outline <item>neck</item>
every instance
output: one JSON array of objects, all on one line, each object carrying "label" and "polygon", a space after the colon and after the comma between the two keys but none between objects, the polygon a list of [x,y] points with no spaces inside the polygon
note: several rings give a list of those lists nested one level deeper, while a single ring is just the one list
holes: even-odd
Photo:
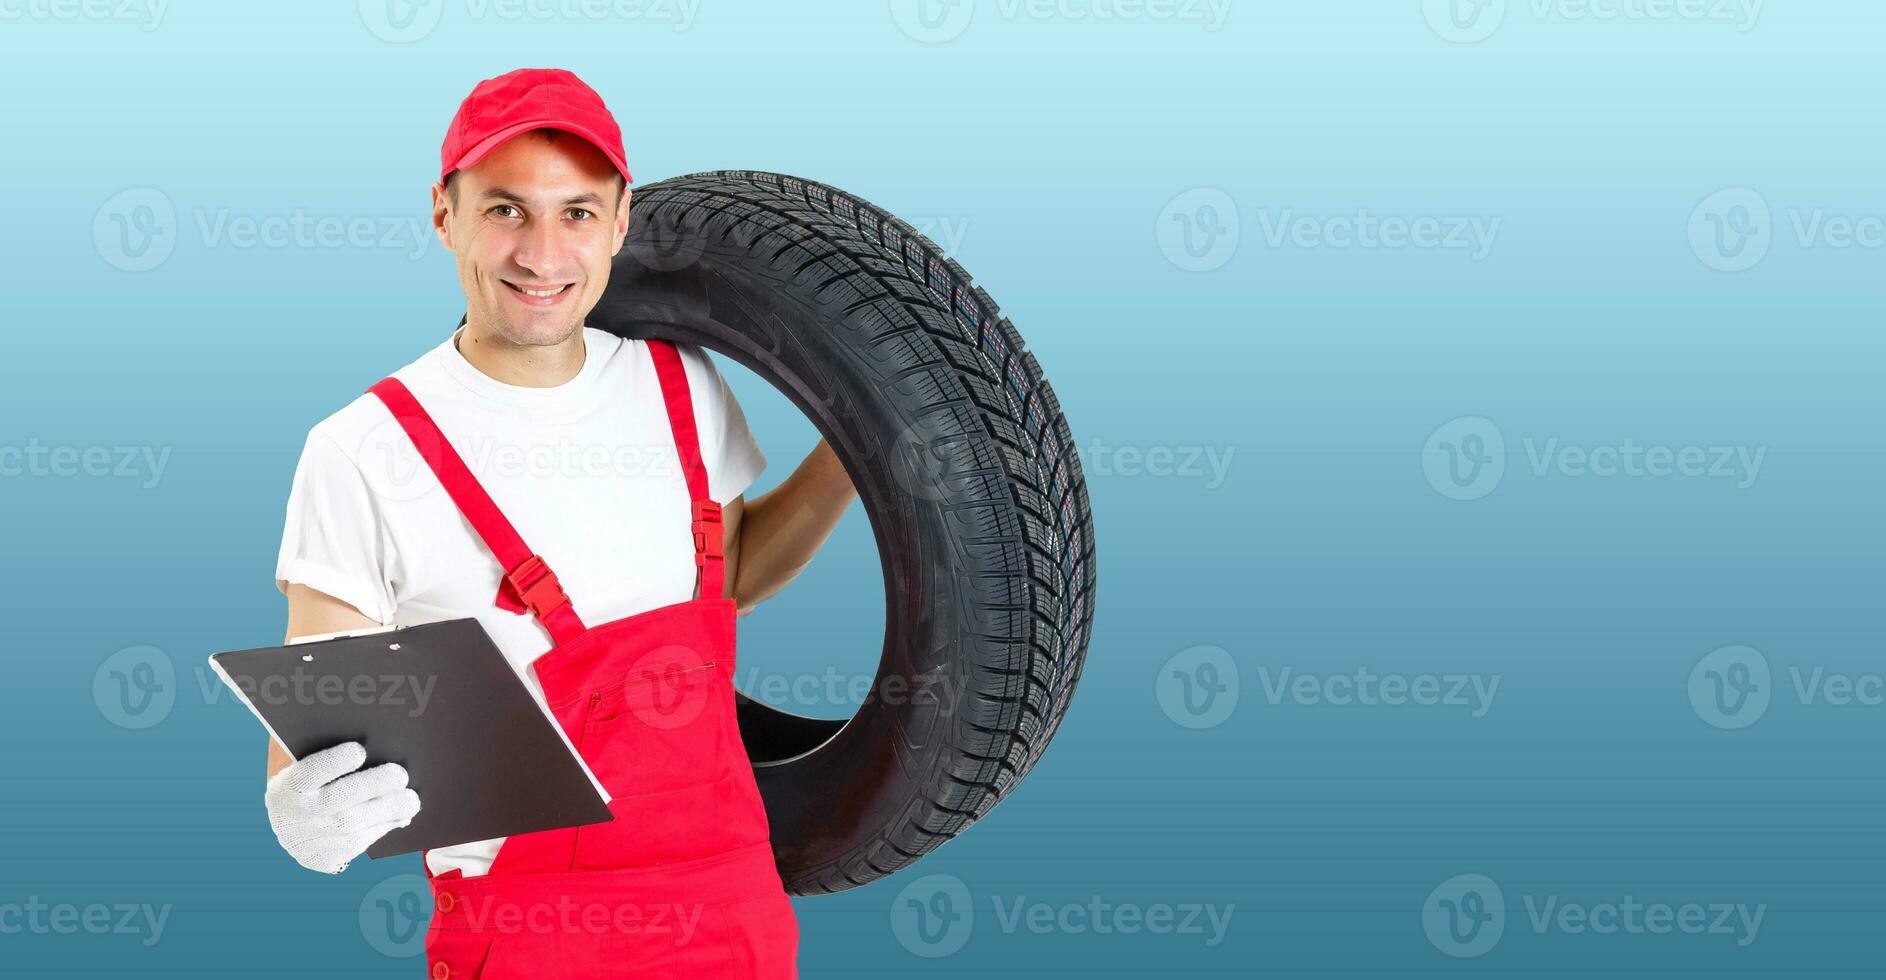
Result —
[{"label": "neck", "polygon": [[457,336],[455,346],[466,361],[482,373],[502,383],[520,387],[545,388],[561,385],[573,379],[583,367],[586,355],[584,331],[578,328],[568,339],[554,345],[534,346],[514,344],[468,320]]}]

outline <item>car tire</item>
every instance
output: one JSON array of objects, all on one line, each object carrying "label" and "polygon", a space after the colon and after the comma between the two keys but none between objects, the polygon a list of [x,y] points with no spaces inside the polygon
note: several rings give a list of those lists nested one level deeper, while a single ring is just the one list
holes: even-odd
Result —
[{"label": "car tire", "polygon": [[1094,527],[1080,462],[1060,405],[1013,326],[954,260],[905,222],[857,197],[811,180],[765,172],[717,171],[677,177],[633,189],[628,236],[588,325],[622,336],[694,344],[731,358],[765,378],[804,411],[839,456],[867,512],[881,559],[887,603],[886,630],[875,686],[850,720],[807,719],[740,696],[740,730],[764,798],[778,869],[793,894],[831,893],[864,884],[908,866],[990,812],[1035,766],[1063,719],[1081,674],[1095,608]]}]

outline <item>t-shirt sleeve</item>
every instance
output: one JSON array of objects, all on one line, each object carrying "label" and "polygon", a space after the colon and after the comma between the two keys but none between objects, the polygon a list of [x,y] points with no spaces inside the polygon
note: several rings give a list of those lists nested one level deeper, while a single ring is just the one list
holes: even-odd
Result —
[{"label": "t-shirt sleeve", "polygon": [[381,624],[391,623],[396,606],[386,571],[390,562],[375,499],[358,467],[330,436],[317,427],[307,438],[291,486],[276,573],[277,586],[285,592],[287,583],[298,583],[341,600]]},{"label": "t-shirt sleeve", "polygon": [[698,346],[690,345],[699,375],[690,381],[690,391],[702,393],[706,397],[696,397],[695,411],[703,458],[708,470],[709,494],[717,502],[725,504],[748,489],[768,463],[749,427],[739,403],[709,354]]}]

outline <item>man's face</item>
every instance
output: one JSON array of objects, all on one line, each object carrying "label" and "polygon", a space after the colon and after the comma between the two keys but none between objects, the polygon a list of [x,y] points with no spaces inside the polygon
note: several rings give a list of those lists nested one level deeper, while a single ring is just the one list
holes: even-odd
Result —
[{"label": "man's face", "polygon": [[456,203],[441,183],[433,185],[434,224],[442,242],[454,255],[471,323],[518,347],[559,345],[576,334],[605,290],[613,256],[621,248],[627,231],[630,193],[624,188],[617,203],[617,170],[596,147],[576,135],[559,133],[554,140],[534,131],[511,138],[454,178]]}]

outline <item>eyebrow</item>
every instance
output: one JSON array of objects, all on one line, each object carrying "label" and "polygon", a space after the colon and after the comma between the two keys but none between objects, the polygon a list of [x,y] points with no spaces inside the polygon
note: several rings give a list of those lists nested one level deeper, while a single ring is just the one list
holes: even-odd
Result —
[{"label": "eyebrow", "polygon": [[[522,205],[528,203],[525,198],[510,190],[498,186],[486,190],[481,196],[481,200],[502,200]],[[601,197],[593,192],[586,192],[564,200],[563,206],[586,204],[600,206],[605,203]]]}]

